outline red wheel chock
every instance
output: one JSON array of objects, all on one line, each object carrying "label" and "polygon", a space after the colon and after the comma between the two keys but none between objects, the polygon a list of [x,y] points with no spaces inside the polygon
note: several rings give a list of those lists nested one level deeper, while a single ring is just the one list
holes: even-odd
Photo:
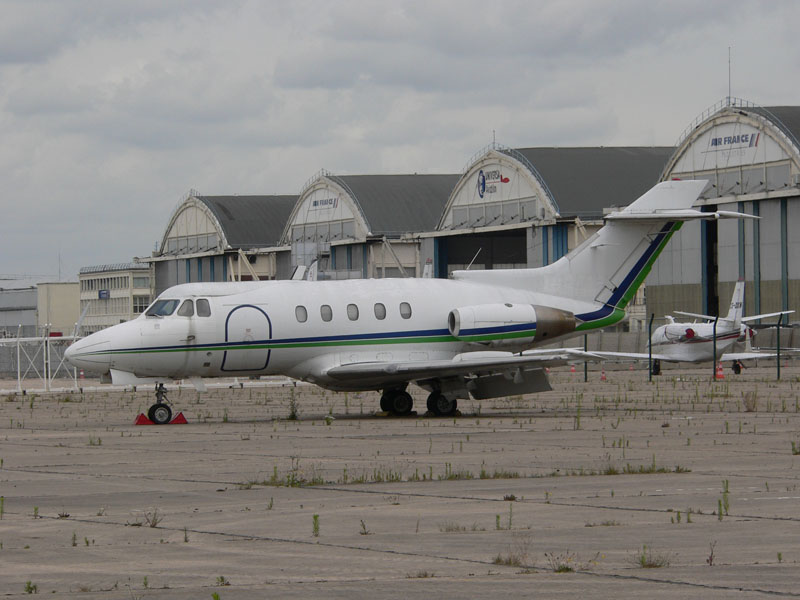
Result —
[{"label": "red wheel chock", "polygon": [[[140,413],[136,419],[133,425],[155,425],[144,413]],[[182,412],[178,412],[170,422],[169,425],[183,424],[187,424],[188,422]]]}]

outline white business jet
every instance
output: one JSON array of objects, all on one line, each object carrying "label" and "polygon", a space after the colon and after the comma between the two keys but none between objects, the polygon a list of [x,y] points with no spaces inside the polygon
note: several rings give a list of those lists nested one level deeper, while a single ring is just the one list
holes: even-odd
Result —
[{"label": "white business jet", "polygon": [[156,401],[147,414],[156,423],[169,422],[171,415],[162,381],[184,378],[284,375],[338,391],[381,390],[381,409],[401,415],[409,414],[414,404],[406,386],[412,382],[430,392],[426,407],[436,415],[454,414],[458,399],[481,399],[551,390],[544,367],[591,356],[576,350],[541,351],[533,347],[617,323],[627,315],[624,310],[667,242],[684,220],[747,216],[735,212],[702,213],[690,208],[708,182],[704,181],[671,181],[658,184],[625,209],[608,215],[604,226],[574,250],[554,263],[537,269],[457,271],[450,280],[424,278],[330,281],[280,281],[182,284],[164,291],[140,317],[88,336],[72,345],[67,352],[68,361],[84,370],[110,374],[115,383],[157,382]]},{"label": "white business jet", "polygon": [[[676,322],[672,316],[666,315],[668,323],[659,327],[652,333],[650,342],[652,353],[592,352],[603,358],[610,359],[616,358],[642,360],[653,359],[652,374],[659,375],[662,361],[669,362],[686,362],[695,363],[713,361],[732,361],[733,372],[740,374],[742,366],[740,360],[776,357],[775,353],[754,351],[742,352],[725,352],[736,342],[749,342],[754,336],[756,331],[745,323],[756,320],[793,313],[792,310],[742,317],[745,281],[739,280],[735,285],[728,314],[724,317],[718,317],[675,310],[676,314],[701,319],[703,322]],[[715,335],[716,337],[716,354],[714,353]]]}]

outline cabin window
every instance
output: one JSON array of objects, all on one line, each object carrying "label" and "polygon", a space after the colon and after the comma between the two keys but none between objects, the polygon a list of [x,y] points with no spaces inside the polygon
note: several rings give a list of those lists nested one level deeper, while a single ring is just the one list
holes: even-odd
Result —
[{"label": "cabin window", "polygon": [[331,306],[327,305],[322,305],[320,308],[321,317],[323,321],[328,322],[332,320],[332,310]]},{"label": "cabin window", "polygon": [[412,310],[410,304],[406,302],[402,302],[400,305],[400,314],[403,319],[407,319],[411,318],[412,314]]},{"label": "cabin window", "polygon": [[347,304],[347,312],[348,318],[352,321],[358,320],[359,315],[359,311],[357,305],[353,304]]},{"label": "cabin window", "polygon": [[295,313],[297,321],[302,323],[307,321],[307,310],[303,305],[298,305],[295,309]]},{"label": "cabin window", "polygon": [[210,317],[211,313],[209,301],[206,299],[198,299],[196,302],[196,311],[198,317]]},{"label": "cabin window", "polygon": [[386,318],[386,309],[384,304],[380,303],[376,303],[374,306],[374,312],[375,316],[378,320],[382,320]]},{"label": "cabin window", "polygon": [[194,304],[192,300],[185,300],[178,311],[178,316],[189,317],[194,316]]},{"label": "cabin window", "polygon": [[167,300],[158,300],[145,312],[146,316],[168,316],[173,313],[179,304],[179,300],[175,299],[169,299]]}]

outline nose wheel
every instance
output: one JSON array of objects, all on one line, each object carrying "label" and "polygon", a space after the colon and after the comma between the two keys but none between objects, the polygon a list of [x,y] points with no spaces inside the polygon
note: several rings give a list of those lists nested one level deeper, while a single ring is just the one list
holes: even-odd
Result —
[{"label": "nose wheel", "polygon": [[148,411],[148,418],[154,423],[158,425],[167,424],[172,420],[172,411],[168,404],[166,388],[163,383],[157,384],[155,393],[156,397],[156,403],[151,406]]}]

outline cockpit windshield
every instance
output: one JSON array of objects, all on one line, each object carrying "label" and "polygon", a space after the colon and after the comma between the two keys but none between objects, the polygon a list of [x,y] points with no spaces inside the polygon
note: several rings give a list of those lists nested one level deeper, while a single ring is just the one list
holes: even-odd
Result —
[{"label": "cockpit windshield", "polygon": [[162,317],[171,315],[176,309],[180,301],[176,299],[165,299],[161,300],[156,300],[146,312],[146,316],[151,316]]}]

